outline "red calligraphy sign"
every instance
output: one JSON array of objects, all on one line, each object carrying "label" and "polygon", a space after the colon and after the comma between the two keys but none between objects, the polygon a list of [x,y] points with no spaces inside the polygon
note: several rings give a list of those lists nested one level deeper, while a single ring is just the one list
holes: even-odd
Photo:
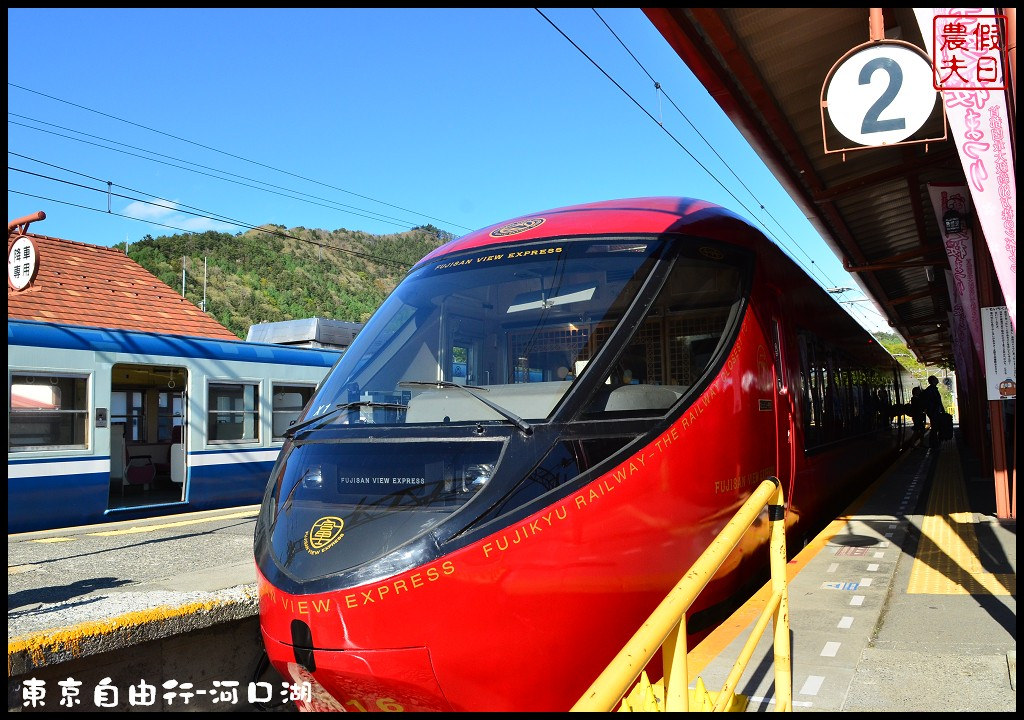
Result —
[{"label": "red calligraphy sign", "polygon": [[1005,90],[1007,86],[1002,55],[1006,52],[1000,39],[1000,21],[1005,28],[1006,15],[963,15],[935,15],[933,19],[933,86],[938,90]]}]

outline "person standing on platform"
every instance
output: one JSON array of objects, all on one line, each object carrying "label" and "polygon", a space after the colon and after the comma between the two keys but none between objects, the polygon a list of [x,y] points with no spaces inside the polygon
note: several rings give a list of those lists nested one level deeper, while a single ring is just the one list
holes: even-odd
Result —
[{"label": "person standing on platform", "polygon": [[940,444],[940,429],[943,415],[945,414],[940,393],[938,387],[938,378],[933,375],[928,377],[928,387],[921,392],[921,397],[930,425],[930,429],[928,437],[929,448],[938,448]]},{"label": "person standing on platform", "polygon": [[910,405],[910,413],[913,423],[913,433],[911,444],[912,446],[919,440],[923,439],[925,431],[926,411],[922,394],[922,389],[918,386],[912,387]]}]

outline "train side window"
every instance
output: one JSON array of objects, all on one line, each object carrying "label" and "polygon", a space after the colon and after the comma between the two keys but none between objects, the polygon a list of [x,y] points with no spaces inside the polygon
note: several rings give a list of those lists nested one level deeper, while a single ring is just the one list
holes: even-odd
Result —
[{"label": "train side window", "polygon": [[88,375],[59,375],[20,373],[9,375],[9,451],[14,452],[34,450],[88,449],[88,426],[89,412]]},{"label": "train side window", "polygon": [[745,259],[730,259],[722,252],[701,248],[701,256],[678,258],[663,288],[606,378],[585,410],[585,416],[600,413],[626,413],[634,415],[663,415],[708,374],[713,363],[725,359],[721,349],[731,329],[735,327],[744,298],[747,275]]},{"label": "train side window", "polygon": [[801,331],[798,336],[798,342],[800,357],[801,414],[802,416],[805,447],[814,447],[820,443],[821,421],[821,402],[814,362],[814,349],[813,338]]},{"label": "train side window", "polygon": [[210,383],[208,399],[208,442],[258,442],[259,414],[259,389],[257,383]]},{"label": "train side window", "polygon": [[295,421],[315,391],[315,387],[311,385],[307,386],[290,384],[275,384],[273,385],[272,404],[272,437],[274,441],[283,441],[285,432],[291,423]]},{"label": "train side window", "polygon": [[898,397],[895,388],[880,370],[805,330],[799,330],[798,335],[800,362],[800,388],[805,452],[813,452],[854,435],[892,429],[894,398]]}]

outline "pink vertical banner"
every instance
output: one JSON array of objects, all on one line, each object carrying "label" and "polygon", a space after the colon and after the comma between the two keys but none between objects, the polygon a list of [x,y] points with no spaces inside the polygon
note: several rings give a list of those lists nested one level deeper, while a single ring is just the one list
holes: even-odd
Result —
[{"label": "pink vertical banner", "polygon": [[[1010,148],[1006,85],[1004,72],[1006,48],[1001,45],[1005,40],[998,31],[1001,16],[996,15],[993,8],[914,8],[918,23],[933,62],[934,76],[944,83],[936,86],[941,90],[951,135],[956,145],[969,184],[971,197],[990,252],[1012,325],[1016,331],[1016,199],[1015,170]],[[963,79],[963,83],[947,83],[951,79]]]},{"label": "pink vertical banner", "polygon": [[970,195],[966,186],[928,184],[929,193],[949,263],[949,290],[958,321],[964,328],[965,336],[958,339],[973,345],[979,367],[983,367],[981,322],[972,233],[966,219],[971,211]]},{"label": "pink vertical banner", "polygon": [[947,284],[952,310],[948,315],[949,324],[957,375],[969,386],[973,379],[973,366],[970,360],[970,333],[968,329],[963,305],[959,301],[957,294],[954,289],[954,284],[952,273],[947,270],[946,275]]}]

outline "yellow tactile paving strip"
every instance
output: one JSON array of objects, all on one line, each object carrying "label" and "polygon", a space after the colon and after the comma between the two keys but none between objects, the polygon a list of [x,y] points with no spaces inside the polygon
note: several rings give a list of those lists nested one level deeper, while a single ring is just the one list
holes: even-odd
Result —
[{"label": "yellow tactile paving strip", "polygon": [[188,519],[183,516],[169,516],[181,518],[160,524],[146,525],[140,525],[128,524],[133,521],[123,521],[115,524],[122,526],[114,529],[100,530],[68,537],[47,537],[28,539],[27,542],[40,543],[44,544],[75,541],[83,537],[106,537],[154,532],[163,529],[180,527],[222,520],[237,519],[253,517],[259,514],[259,509],[252,509],[226,514],[212,514],[208,511],[187,514],[200,516]]},{"label": "yellow tactile paving strip", "polygon": [[947,443],[941,448],[936,471],[921,528],[921,538],[912,568],[907,590],[909,594],[1016,595],[1016,573],[996,574],[985,571],[979,558],[979,546],[960,468],[960,458],[955,444]]}]

